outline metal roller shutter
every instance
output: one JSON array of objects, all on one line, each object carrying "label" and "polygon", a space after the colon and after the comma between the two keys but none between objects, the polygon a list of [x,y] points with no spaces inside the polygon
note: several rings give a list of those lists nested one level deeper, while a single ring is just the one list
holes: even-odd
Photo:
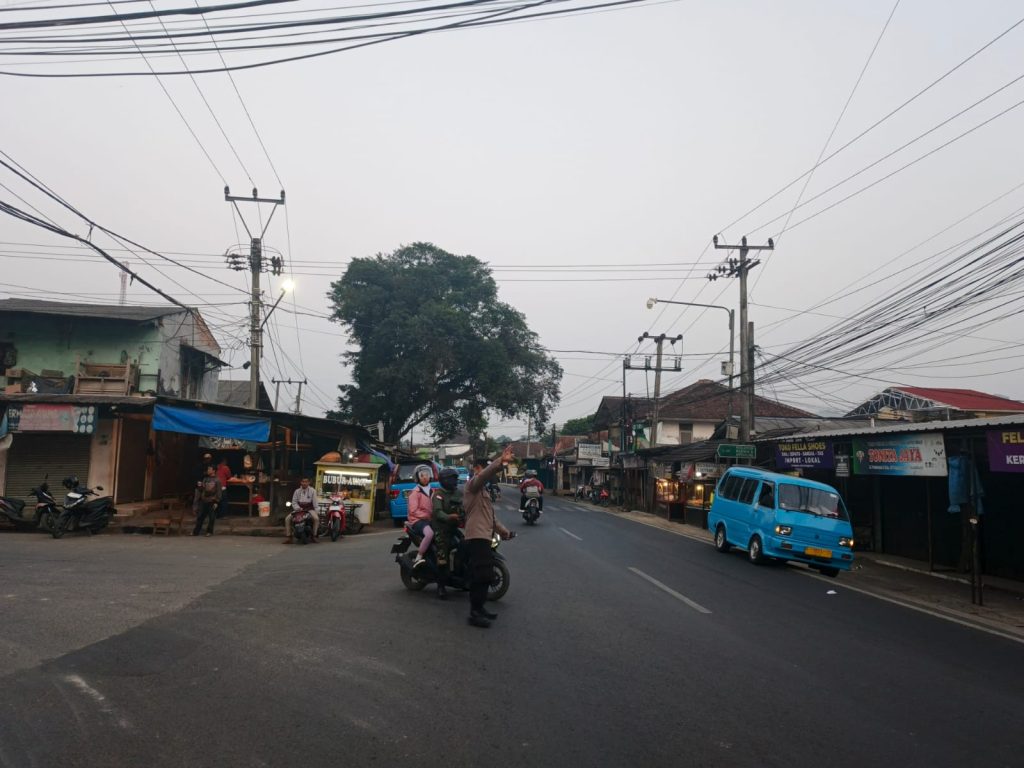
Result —
[{"label": "metal roller shutter", "polygon": [[28,494],[30,488],[37,486],[49,473],[49,482],[54,496],[61,500],[60,483],[65,476],[76,475],[85,483],[88,475],[92,435],[57,434],[53,433],[15,433],[7,460],[5,493],[8,497],[24,499],[31,504],[36,500]]}]

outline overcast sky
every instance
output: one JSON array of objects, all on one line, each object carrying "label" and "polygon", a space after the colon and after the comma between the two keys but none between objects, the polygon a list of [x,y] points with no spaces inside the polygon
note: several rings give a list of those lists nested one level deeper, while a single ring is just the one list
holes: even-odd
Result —
[{"label": "overcast sky", "polygon": [[[765,357],[813,336],[840,316],[858,316],[874,298],[927,275],[928,264],[895,277],[890,273],[978,234],[1024,207],[1023,186],[908,254],[904,253],[1024,182],[1024,109],[1016,109],[807,223],[799,222],[1024,99],[1024,79],[850,182],[794,211],[790,231],[779,234],[803,187],[802,182],[732,227],[734,220],[815,164],[893,7],[893,0],[729,2],[671,2],[564,19],[426,36],[234,76],[287,191],[287,216],[276,215],[265,241],[294,261],[297,308],[314,314],[326,312],[325,291],[349,260],[420,240],[494,264],[501,299],[519,308],[548,349],[633,352],[643,331],[683,333],[684,373],[666,376],[664,391],[718,375],[729,342],[725,313],[678,308],[647,310],[648,296],[737,306],[736,282],[703,279],[725,253],[707,249],[711,236],[778,240],[778,251],[752,273],[751,315]],[[201,151],[157,82],[152,77],[49,80],[1,78],[0,148],[100,223],[240,288],[246,283],[217,255],[244,237],[223,197],[224,182]],[[1024,400],[1020,287],[1003,299],[1012,316],[968,331],[969,319],[924,343],[851,364],[853,376],[775,382],[760,393],[821,413],[840,413],[890,384],[975,388]],[[834,151],[1020,19],[1020,2],[901,1],[830,143]],[[808,200],[1020,75],[1023,24],[899,113],[816,170],[801,199]],[[0,295],[117,303],[118,271],[65,246],[68,241],[0,216]],[[348,375],[338,360],[346,342],[338,327],[314,316],[296,316],[287,298],[273,320],[276,352],[264,357],[264,378],[309,378],[303,410],[321,414]],[[128,257],[134,268],[170,295],[202,308],[235,367],[247,359],[244,295],[168,264],[155,268]],[[566,375],[556,422],[594,412],[603,394],[622,394],[622,359],[557,351]],[[279,186],[225,74],[198,77],[204,93],[262,194],[276,195]],[[162,79],[233,192],[245,194],[252,185],[187,77]],[[85,235],[87,227],[2,172],[0,182],[67,227]],[[627,390],[644,395],[653,384],[637,371],[627,378]],[[128,291],[131,302],[161,303],[138,284]],[[495,421],[490,432],[519,436],[520,426]],[[863,291],[819,305],[852,285]],[[553,270],[555,266],[593,265],[575,272]]]}]

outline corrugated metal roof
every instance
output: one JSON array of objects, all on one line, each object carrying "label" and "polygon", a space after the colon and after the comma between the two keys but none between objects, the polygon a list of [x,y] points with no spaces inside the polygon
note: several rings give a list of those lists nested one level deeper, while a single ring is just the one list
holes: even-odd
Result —
[{"label": "corrugated metal roof", "polygon": [[153,320],[169,315],[182,313],[186,311],[179,307],[102,305],[92,304],[80,304],[24,299],[12,298],[8,299],[0,299],[0,312],[14,312],[75,317],[87,317],[142,322]]},{"label": "corrugated metal roof", "polygon": [[935,388],[900,386],[894,389],[925,399],[931,400],[939,406],[944,406],[966,411],[996,411],[1019,412],[1024,411],[1024,403],[999,396],[968,389]]},{"label": "corrugated metal roof", "polygon": [[31,393],[0,393],[0,403],[23,404],[40,403],[79,405],[130,405],[143,408],[151,406],[156,402],[156,397],[143,396],[108,395],[96,394],[53,394]]},{"label": "corrugated metal roof", "polygon": [[1024,413],[1003,416],[973,419],[903,423],[841,430],[798,432],[780,436],[762,438],[754,442],[774,442],[807,436],[836,438],[837,437],[851,437],[865,435],[874,435],[944,431],[962,429],[996,427],[1024,425]]}]

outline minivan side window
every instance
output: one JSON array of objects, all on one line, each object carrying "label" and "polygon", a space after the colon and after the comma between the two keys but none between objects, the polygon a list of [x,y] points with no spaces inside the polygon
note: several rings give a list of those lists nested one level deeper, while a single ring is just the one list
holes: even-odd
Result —
[{"label": "minivan side window", "polygon": [[739,489],[742,484],[742,478],[734,474],[728,474],[721,483],[719,489],[719,496],[729,500],[736,500]]},{"label": "minivan side window", "polygon": [[762,483],[758,500],[758,505],[770,509],[774,509],[775,505],[774,496],[774,483],[766,481]]},{"label": "minivan side window", "polygon": [[743,484],[738,495],[738,501],[744,504],[750,504],[753,500],[756,489],[759,481],[753,478],[743,478]]}]

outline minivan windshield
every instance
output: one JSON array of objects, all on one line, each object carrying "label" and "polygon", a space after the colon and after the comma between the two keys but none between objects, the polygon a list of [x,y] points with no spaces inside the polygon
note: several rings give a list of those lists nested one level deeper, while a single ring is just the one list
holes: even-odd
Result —
[{"label": "minivan windshield", "polygon": [[395,482],[402,483],[412,483],[416,482],[414,475],[416,467],[423,465],[419,463],[403,463],[398,466]]},{"label": "minivan windshield", "polygon": [[849,518],[840,496],[836,493],[809,487],[786,483],[780,483],[779,488],[779,507],[786,510],[809,513],[813,515],[848,520]]}]

